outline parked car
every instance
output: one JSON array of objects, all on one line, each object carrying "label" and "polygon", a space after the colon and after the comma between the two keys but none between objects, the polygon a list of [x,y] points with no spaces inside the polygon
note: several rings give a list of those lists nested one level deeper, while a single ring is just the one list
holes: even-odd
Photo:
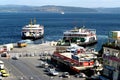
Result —
[{"label": "parked car", "polygon": [[17,60],[19,59],[19,56],[13,56],[12,59]]},{"label": "parked car", "polygon": [[68,78],[70,78],[70,76],[68,72],[64,72],[61,77]]},{"label": "parked car", "polygon": [[54,69],[50,69],[49,72],[51,75],[56,76],[60,74]]},{"label": "parked car", "polygon": [[0,69],[4,69],[4,62],[0,60]]},{"label": "parked car", "polygon": [[46,67],[48,68],[44,69],[48,72],[54,68],[52,68]]},{"label": "parked car", "polygon": [[43,61],[41,61],[39,65],[40,67],[47,68],[48,67],[48,63],[47,63]]},{"label": "parked car", "polygon": [[0,77],[2,75],[1,71],[0,73]]},{"label": "parked car", "polygon": [[86,78],[87,76],[83,73],[78,73],[80,74],[75,74],[75,77],[80,78]]},{"label": "parked car", "polygon": [[10,75],[7,73],[2,74],[3,77],[8,77]]},{"label": "parked car", "polygon": [[2,69],[0,71],[2,74],[6,73],[6,70]]},{"label": "parked car", "polygon": [[1,75],[0,78],[0,80],[2,80],[3,79]]}]

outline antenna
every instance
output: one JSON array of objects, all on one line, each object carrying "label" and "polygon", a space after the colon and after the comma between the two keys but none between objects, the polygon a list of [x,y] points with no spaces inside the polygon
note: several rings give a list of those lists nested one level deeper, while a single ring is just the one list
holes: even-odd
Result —
[{"label": "antenna", "polygon": [[34,24],[36,24],[36,18],[34,18]]},{"label": "antenna", "polygon": [[32,23],[32,19],[31,18],[30,25],[32,25],[33,21]]},{"label": "antenna", "polygon": [[85,28],[85,21],[83,19],[82,24],[82,28]]}]

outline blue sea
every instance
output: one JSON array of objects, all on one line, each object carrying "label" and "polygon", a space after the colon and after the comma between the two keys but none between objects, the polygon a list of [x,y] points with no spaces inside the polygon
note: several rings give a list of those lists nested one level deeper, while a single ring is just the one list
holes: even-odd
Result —
[{"label": "blue sea", "polygon": [[[63,32],[67,30],[73,29],[75,26],[80,27],[83,25],[87,26],[85,27],[87,28],[96,29],[98,38],[98,42],[94,47],[98,50],[100,50],[103,43],[107,42],[108,36],[109,31],[118,30],[120,30],[120,14],[99,14],[93,13],[89,14],[85,13],[67,13],[63,14],[55,13],[0,13],[0,44],[13,43],[17,42],[17,41],[21,40],[21,31],[22,27],[30,22],[30,20],[36,18],[38,24],[44,25],[45,29],[44,41],[56,41],[63,38]],[[37,40],[36,43],[37,41],[39,42],[41,40]]]}]

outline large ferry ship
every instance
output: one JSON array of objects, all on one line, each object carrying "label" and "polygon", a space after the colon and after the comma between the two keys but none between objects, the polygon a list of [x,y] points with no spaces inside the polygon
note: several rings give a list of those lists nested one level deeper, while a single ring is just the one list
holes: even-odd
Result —
[{"label": "large ferry ship", "polygon": [[24,26],[22,29],[21,35],[22,39],[35,39],[33,40],[37,39],[42,38],[44,34],[44,26],[37,24],[36,25],[36,20],[34,18],[34,24],[32,20],[31,20],[30,24]]},{"label": "large ferry ship", "polygon": [[80,46],[86,46],[91,45],[97,43],[97,41],[96,30],[94,29],[88,29],[83,26],[84,27],[79,28],[75,27],[74,29],[67,31],[63,33],[64,35],[63,40],[57,44],[60,45],[68,45],[69,44],[70,45],[72,43],[78,44]]},{"label": "large ferry ship", "polygon": [[62,67],[66,68],[70,71],[77,73],[79,73],[81,71],[88,69],[93,68],[95,64],[94,60],[98,58],[97,57],[96,55],[99,53],[97,52],[93,49],[86,49],[82,47],[78,46],[71,46],[65,49],[66,46],[64,46],[64,49],[67,50],[63,52],[63,46],[60,47],[59,45],[59,50],[57,47],[56,50],[52,56],[51,58],[52,62],[53,62]]}]

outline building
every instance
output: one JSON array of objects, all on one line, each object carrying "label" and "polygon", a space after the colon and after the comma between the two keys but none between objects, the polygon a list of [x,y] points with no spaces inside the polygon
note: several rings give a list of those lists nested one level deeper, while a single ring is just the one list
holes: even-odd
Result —
[{"label": "building", "polygon": [[104,44],[103,47],[103,67],[104,69],[103,70],[102,77],[104,77],[104,80],[120,80],[120,31],[113,31],[109,33],[109,36],[108,43]]}]

